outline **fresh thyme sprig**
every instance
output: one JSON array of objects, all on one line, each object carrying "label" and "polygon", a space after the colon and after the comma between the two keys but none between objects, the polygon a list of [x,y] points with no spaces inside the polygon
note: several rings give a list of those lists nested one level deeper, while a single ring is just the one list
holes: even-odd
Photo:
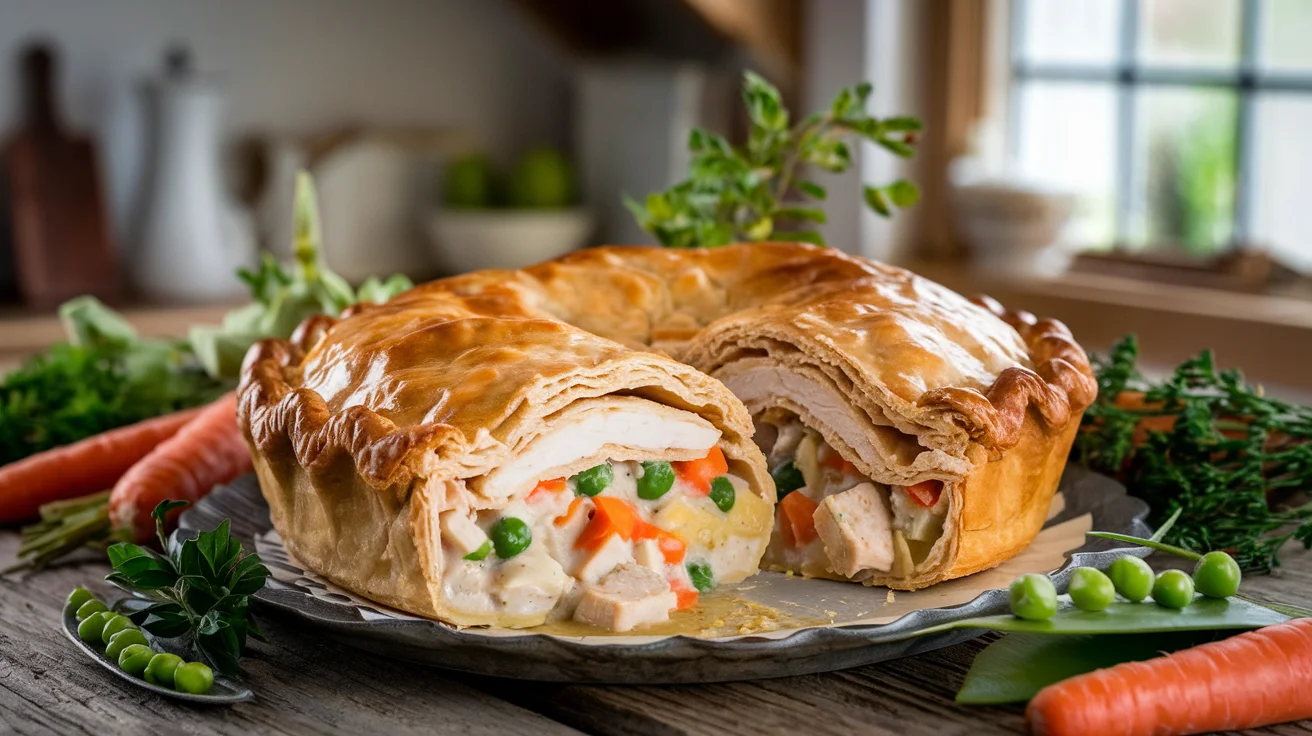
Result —
[{"label": "fresh thyme sprig", "polygon": [[[691,132],[688,145],[693,155],[688,179],[663,192],[653,193],[641,204],[626,196],[624,201],[642,228],[653,234],[661,244],[673,247],[717,246],[737,242],[788,240],[825,244],[817,230],[778,230],[781,223],[825,223],[825,212],[813,203],[827,199],[826,188],[800,176],[803,164],[839,174],[852,166],[851,140],[866,139],[899,157],[913,157],[922,123],[915,117],[875,118],[864,111],[872,89],[868,82],[843,89],[829,108],[792,124],[776,87],[751,71],[745,73],[743,95],[751,125],[746,146],[734,147],[724,137],[698,128]],[[907,208],[919,200],[919,189],[905,179],[883,186],[866,186],[863,190],[865,202],[877,213],[889,217],[893,207]],[[789,202],[794,190],[811,202]]]},{"label": "fresh thyme sprig", "polygon": [[1279,565],[1279,549],[1292,539],[1312,547],[1312,507],[1304,493],[1312,490],[1312,409],[1266,397],[1259,388],[1248,385],[1237,370],[1218,371],[1210,350],[1182,363],[1167,380],[1150,382],[1137,369],[1138,346],[1132,335],[1118,342],[1107,358],[1095,360],[1100,390],[1098,401],[1085,413],[1084,426],[1072,452],[1076,462],[1124,478],[1131,492],[1150,503],[1154,519],[1162,520],[1178,510],[1180,516],[1163,541],[1189,549],[1229,551],[1246,570],[1268,570]]}]

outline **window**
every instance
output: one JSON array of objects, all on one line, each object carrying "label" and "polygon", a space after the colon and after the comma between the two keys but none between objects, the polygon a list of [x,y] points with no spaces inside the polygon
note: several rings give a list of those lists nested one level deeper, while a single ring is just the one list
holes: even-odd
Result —
[{"label": "window", "polygon": [[1201,255],[1249,245],[1268,248],[1293,264],[1312,268],[1312,210],[1308,192],[1312,183],[1312,0],[1013,0],[1011,7],[1011,79],[1008,152],[1021,174],[1053,182],[1079,195],[1080,205],[1068,238],[1087,247],[1176,248]]}]

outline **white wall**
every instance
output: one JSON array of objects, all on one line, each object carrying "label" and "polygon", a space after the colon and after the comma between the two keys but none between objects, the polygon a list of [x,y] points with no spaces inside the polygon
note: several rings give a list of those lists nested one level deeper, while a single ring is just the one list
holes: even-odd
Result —
[{"label": "white wall", "polygon": [[[351,123],[459,126],[478,136],[499,157],[512,156],[516,148],[537,142],[566,143],[568,66],[543,35],[507,0],[0,0],[0,137],[16,123],[19,99],[15,55],[29,37],[54,39],[63,59],[60,98],[66,119],[76,127],[95,131],[109,143],[108,157],[134,157],[132,136],[121,129],[133,126],[129,101],[142,76],[157,73],[164,48],[178,40],[191,48],[196,69],[215,73],[229,89],[228,123],[230,132],[306,133]],[[123,192],[111,192],[116,217],[121,220]]]},{"label": "white wall", "polygon": [[[918,114],[920,102],[917,91],[915,48],[919,31],[919,14],[914,0],[812,0],[805,8],[804,48],[806,76],[803,114],[826,107],[841,88],[865,80],[875,86],[868,110],[877,116]],[[862,202],[862,183],[883,185],[903,176],[915,180],[912,167],[868,143],[860,146],[859,164],[841,176],[817,172],[816,179],[830,191],[824,206],[829,222],[821,228],[830,246],[882,260],[895,260],[907,250],[916,215],[914,209],[896,214],[890,221],[873,214]]]}]

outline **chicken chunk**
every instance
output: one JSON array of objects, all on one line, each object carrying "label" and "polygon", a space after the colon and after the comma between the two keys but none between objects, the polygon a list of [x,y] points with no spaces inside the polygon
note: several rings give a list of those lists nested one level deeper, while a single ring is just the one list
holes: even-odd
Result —
[{"label": "chicken chunk", "polygon": [[883,491],[870,482],[865,482],[845,491],[826,497],[814,514],[815,527],[823,543],[824,551],[830,562],[829,570],[844,577],[854,577],[857,573],[867,570],[887,571],[894,563],[891,510]]},{"label": "chicken chunk", "polygon": [[472,553],[480,549],[489,540],[486,534],[465,512],[452,510],[441,513],[439,520],[443,541],[451,545],[462,556]]},{"label": "chicken chunk", "polygon": [[548,555],[540,546],[534,545],[524,552],[502,563],[496,573],[496,596],[500,604],[510,613],[525,615],[545,614],[553,608],[564,593],[571,581],[559,563]]},{"label": "chicken chunk", "polygon": [[634,553],[634,559],[639,564],[658,573],[662,573],[666,565],[666,560],[655,539],[643,539],[635,542]]},{"label": "chicken chunk", "polygon": [[616,534],[610,536],[603,544],[586,556],[578,558],[578,566],[571,574],[585,584],[594,583],[621,564],[633,561],[633,545]]},{"label": "chicken chunk", "polygon": [[575,620],[614,631],[629,631],[635,628],[668,620],[670,611],[677,607],[677,596],[661,576],[648,568],[630,562],[617,568],[585,590],[574,613]]}]

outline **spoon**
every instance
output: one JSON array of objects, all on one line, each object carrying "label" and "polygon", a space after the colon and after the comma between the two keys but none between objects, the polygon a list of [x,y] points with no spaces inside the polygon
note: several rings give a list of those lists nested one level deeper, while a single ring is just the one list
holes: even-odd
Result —
[{"label": "spoon", "polygon": [[[152,691],[160,695],[200,704],[220,705],[241,702],[253,698],[253,692],[238,681],[216,672],[210,693],[204,695],[187,693],[153,684],[124,671],[99,648],[84,641],[78,636],[77,630],[79,623],[75,607],[66,605],[62,614],[62,628],[67,637],[84,652],[112,673],[136,686]],[[119,601],[110,606],[111,610],[124,610],[131,607],[131,601]],[[142,630],[149,641],[154,642],[156,638]]]}]

